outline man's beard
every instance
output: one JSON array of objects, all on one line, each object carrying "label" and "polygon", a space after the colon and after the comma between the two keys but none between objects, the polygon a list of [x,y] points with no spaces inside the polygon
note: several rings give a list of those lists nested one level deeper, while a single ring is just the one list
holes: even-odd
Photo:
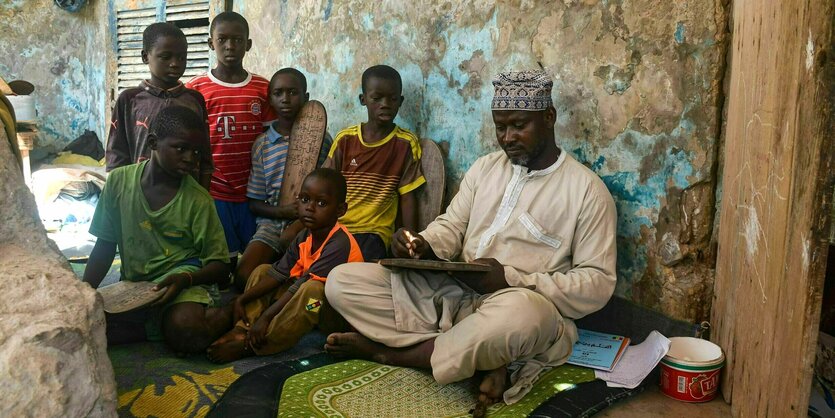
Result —
[{"label": "man's beard", "polygon": [[[541,140],[532,151],[519,156],[513,157],[508,157],[513,164],[528,167],[529,163],[537,157],[543,153],[546,147],[546,140]],[[507,156],[507,150],[505,150],[506,154]]]},{"label": "man's beard", "polygon": [[529,154],[525,154],[525,155],[517,157],[511,158],[511,162],[515,165],[518,165],[526,167],[530,161],[531,158]]}]

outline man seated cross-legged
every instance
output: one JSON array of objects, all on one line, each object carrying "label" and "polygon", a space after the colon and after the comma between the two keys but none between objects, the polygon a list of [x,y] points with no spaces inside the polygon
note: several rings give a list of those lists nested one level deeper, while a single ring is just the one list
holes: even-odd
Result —
[{"label": "man seated cross-legged", "polygon": [[491,108],[500,150],[478,159],[466,174],[447,211],[420,233],[401,229],[393,235],[392,252],[397,257],[487,262],[493,269],[487,273],[449,273],[386,268],[377,264],[359,263],[340,265],[331,271],[325,290],[328,301],[358,332],[329,334],[325,349],[337,356],[364,358],[386,364],[408,367],[430,368],[436,381],[444,385],[483,373],[478,404],[487,405],[502,400],[513,404],[528,392],[541,371],[566,362],[578,337],[573,320],[603,308],[614,291],[616,280],[616,209],[611,195],[599,177],[559,148],[555,141],[556,111],[550,99],[552,83],[543,71],[501,73],[494,81],[495,93]]}]

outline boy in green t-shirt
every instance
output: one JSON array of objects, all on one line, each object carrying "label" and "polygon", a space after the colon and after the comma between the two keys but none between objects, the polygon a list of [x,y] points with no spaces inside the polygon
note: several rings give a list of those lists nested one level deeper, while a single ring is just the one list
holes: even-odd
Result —
[{"label": "boy in green t-shirt", "polygon": [[140,163],[117,168],[110,173],[93,217],[90,232],[98,238],[85,271],[84,280],[96,289],[111,266],[118,247],[122,262],[121,280],[155,282],[157,291],[166,293],[151,307],[122,314],[106,315],[108,344],[116,344],[146,340],[163,340],[178,353],[201,353],[230,326],[228,312],[220,312],[217,284],[228,277],[228,251],[222,228],[211,197],[190,175],[200,158],[206,139],[205,121],[187,107],[173,106],[163,109],[152,123],[148,141],[152,159]]}]

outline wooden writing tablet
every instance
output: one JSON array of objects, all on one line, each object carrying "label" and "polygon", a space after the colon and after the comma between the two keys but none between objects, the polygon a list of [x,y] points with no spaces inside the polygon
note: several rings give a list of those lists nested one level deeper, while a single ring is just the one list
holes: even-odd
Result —
[{"label": "wooden writing tablet", "polygon": [[324,106],[318,101],[310,100],[302,108],[296,118],[291,133],[283,180],[279,197],[279,207],[294,203],[300,191],[304,178],[315,169],[322,145],[327,125],[327,116]]},{"label": "wooden writing tablet", "polygon": [[153,291],[155,283],[146,281],[137,282],[125,281],[120,281],[112,285],[97,289],[97,292],[102,296],[104,303],[104,311],[108,313],[120,313],[129,311],[143,307],[150,304],[160,298],[165,294],[165,290]]},{"label": "wooden writing tablet", "polygon": [[434,260],[427,260],[403,258],[381,259],[378,264],[388,267],[395,267],[399,268],[423,270],[446,271],[471,272],[487,272],[491,270],[491,266],[485,263],[465,262],[453,262]]},{"label": "wooden writing tablet", "polygon": [[420,140],[422,152],[421,163],[422,171],[427,182],[416,191],[416,197],[418,208],[418,226],[417,231],[422,231],[441,214],[444,208],[443,206],[445,187],[445,176],[444,157],[440,148],[436,143],[428,139],[424,139]]}]

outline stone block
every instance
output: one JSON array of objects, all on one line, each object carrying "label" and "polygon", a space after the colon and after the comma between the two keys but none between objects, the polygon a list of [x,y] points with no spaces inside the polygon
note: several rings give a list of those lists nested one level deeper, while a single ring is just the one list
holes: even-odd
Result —
[{"label": "stone block", "polygon": [[116,390],[113,370],[106,352],[105,322],[101,299],[91,287],[77,279],[66,260],[48,237],[38,217],[34,198],[24,184],[21,168],[14,157],[4,129],[0,121],[0,217],[3,221],[0,225],[0,400],[0,417],[116,417]]}]

